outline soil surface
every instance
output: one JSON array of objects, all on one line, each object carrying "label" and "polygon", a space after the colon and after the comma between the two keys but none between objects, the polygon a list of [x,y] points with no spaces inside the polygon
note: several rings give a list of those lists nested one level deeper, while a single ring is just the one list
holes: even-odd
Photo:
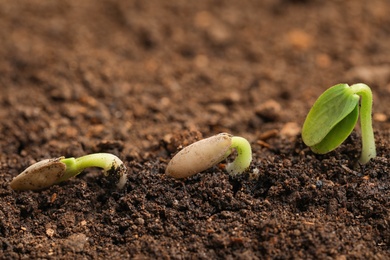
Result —
[{"label": "soil surface", "polygon": [[[354,1],[330,0],[157,1],[83,0],[58,1],[46,0],[14,1],[0,0],[0,259],[127,259],[390,259],[390,160],[389,156],[390,116],[390,4],[388,0]],[[378,156],[363,167],[357,164],[361,149],[359,126],[340,148],[325,155],[315,155],[304,145],[300,136],[301,126],[312,104],[324,90],[340,82],[350,83],[364,82],[372,88],[374,98],[373,119]],[[28,166],[43,159],[62,156],[75,157],[94,152],[108,152],[118,155],[128,167],[129,180],[123,190],[114,190],[99,169],[88,169],[74,179],[38,192],[15,192],[9,186],[10,181]],[[248,172],[236,178],[228,176],[222,163],[185,180],[176,180],[165,176],[165,167],[174,154],[187,144],[221,132],[226,132],[247,138],[252,145],[254,159]]]}]

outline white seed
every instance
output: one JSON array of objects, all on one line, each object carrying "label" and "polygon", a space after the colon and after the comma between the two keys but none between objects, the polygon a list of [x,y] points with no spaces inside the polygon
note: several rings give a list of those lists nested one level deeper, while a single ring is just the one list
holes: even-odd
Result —
[{"label": "white seed", "polygon": [[203,171],[215,165],[225,159],[231,152],[230,146],[232,142],[231,140],[232,136],[226,133],[222,133],[217,135],[201,140],[190,145],[184,148],[172,158],[172,159],[168,164],[166,170],[166,174],[175,178],[184,178],[189,177],[195,174]]},{"label": "white seed", "polygon": [[39,190],[50,186],[56,183],[64,174],[66,169],[66,165],[60,161],[63,157],[58,158],[42,160],[30,166],[12,180],[10,184],[11,188],[15,190]]}]

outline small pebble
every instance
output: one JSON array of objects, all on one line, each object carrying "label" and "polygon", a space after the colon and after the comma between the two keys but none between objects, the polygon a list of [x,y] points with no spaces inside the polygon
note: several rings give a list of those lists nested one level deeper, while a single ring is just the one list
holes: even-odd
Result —
[{"label": "small pebble", "polygon": [[144,225],[145,221],[143,218],[138,218],[134,221],[136,225]]},{"label": "small pebble", "polygon": [[313,42],[313,39],[309,34],[302,30],[298,29],[294,29],[288,33],[287,38],[290,43],[295,49],[304,50],[305,50],[312,46]]},{"label": "small pebble", "polygon": [[386,116],[384,113],[374,113],[373,116],[373,120],[379,122],[384,122],[388,120],[387,114]]},{"label": "small pebble", "polygon": [[77,233],[72,235],[71,235],[66,239],[63,242],[63,246],[75,252],[81,252],[84,250],[84,246],[88,240],[88,238],[85,234],[81,233]]},{"label": "small pebble", "polygon": [[264,120],[269,122],[273,122],[280,118],[281,109],[281,105],[277,102],[274,100],[269,100],[265,102],[261,104],[260,104],[255,108],[255,112],[257,116],[258,116]]},{"label": "small pebble", "polygon": [[54,235],[55,231],[53,229],[49,228],[46,230],[46,234],[50,237],[52,237]]},{"label": "small pebble", "polygon": [[300,133],[301,129],[301,127],[295,122],[287,122],[283,127],[280,132],[281,135],[285,137],[295,137]]}]

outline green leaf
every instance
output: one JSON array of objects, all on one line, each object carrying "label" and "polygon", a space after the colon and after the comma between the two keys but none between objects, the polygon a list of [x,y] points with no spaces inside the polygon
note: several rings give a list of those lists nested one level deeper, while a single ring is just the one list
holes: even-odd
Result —
[{"label": "green leaf", "polygon": [[[352,111],[357,109],[359,102],[359,96],[354,94],[353,90],[346,84],[338,84],[328,89],[317,99],[307,116],[302,129],[302,137],[305,144],[311,147],[321,143],[326,136],[330,142],[334,142],[336,144],[330,144],[329,147],[335,146],[333,149],[337,147],[340,143],[336,145],[340,140],[344,140],[350,133],[355,125],[356,121],[354,119],[358,111],[351,114]],[[332,130],[344,119],[346,120],[332,132]]]},{"label": "green leaf", "polygon": [[312,151],[319,154],[324,154],[329,152],[333,150],[339,146],[350,135],[354,128],[357,122],[359,114],[358,105],[356,105],[354,110],[341,121],[334,127],[332,129],[325,137],[321,142],[311,147]]}]

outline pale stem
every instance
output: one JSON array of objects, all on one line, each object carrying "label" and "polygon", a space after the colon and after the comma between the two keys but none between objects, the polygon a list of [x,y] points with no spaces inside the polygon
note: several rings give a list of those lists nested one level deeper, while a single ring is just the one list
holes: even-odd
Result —
[{"label": "pale stem", "polygon": [[235,175],[239,174],[243,172],[249,167],[252,160],[252,153],[250,143],[244,138],[235,136],[231,139],[232,143],[230,148],[235,149],[237,152],[237,156],[233,162],[228,164],[226,168],[226,169],[230,174],[231,175]]},{"label": "pale stem", "polygon": [[376,151],[374,135],[372,125],[372,93],[370,88],[366,85],[362,83],[358,83],[351,86],[351,88],[355,94],[361,96],[360,122],[361,124],[362,146],[362,152],[359,161],[362,165],[368,163],[370,159],[376,157]]}]

